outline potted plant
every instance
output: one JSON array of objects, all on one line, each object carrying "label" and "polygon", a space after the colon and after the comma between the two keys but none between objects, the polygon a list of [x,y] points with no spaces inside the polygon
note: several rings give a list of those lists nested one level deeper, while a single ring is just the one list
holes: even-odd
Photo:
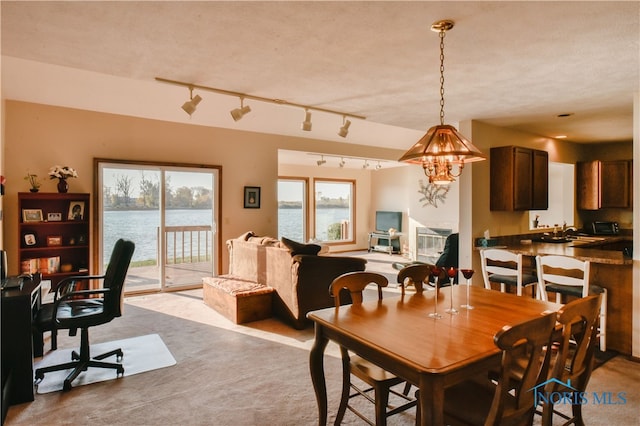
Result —
[{"label": "potted plant", "polygon": [[78,176],[77,172],[72,168],[68,166],[63,166],[55,165],[50,169],[49,174],[50,179],[59,179],[57,187],[59,193],[66,193],[68,190],[67,178],[77,178]]},{"label": "potted plant", "polygon": [[30,186],[30,192],[38,192],[41,185],[37,175],[35,174],[28,173],[23,179],[27,180]]}]

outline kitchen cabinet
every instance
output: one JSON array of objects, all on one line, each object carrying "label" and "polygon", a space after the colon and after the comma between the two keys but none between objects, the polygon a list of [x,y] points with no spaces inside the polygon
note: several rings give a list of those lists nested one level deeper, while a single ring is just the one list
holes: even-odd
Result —
[{"label": "kitchen cabinet", "polygon": [[596,160],[585,162],[578,162],[576,166],[576,186],[577,208],[581,210],[596,210],[604,208],[621,208],[626,209],[631,208],[632,200],[632,161],[628,160],[604,161]]},{"label": "kitchen cabinet", "polygon": [[548,153],[544,151],[514,146],[490,148],[490,209],[494,211],[498,210],[507,211],[540,210],[548,210]]},{"label": "kitchen cabinet", "polygon": [[18,221],[19,237],[19,260],[21,273],[30,273],[41,272],[43,280],[51,280],[51,289],[55,290],[59,281],[68,276],[88,274],[90,255],[90,231],[89,226],[90,194],[84,193],[18,193],[18,199],[20,216]]}]

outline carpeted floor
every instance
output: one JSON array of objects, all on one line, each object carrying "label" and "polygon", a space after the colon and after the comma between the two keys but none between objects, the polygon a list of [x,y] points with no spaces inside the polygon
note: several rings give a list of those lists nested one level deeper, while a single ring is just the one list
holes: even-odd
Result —
[{"label": "carpeted floor", "polygon": [[[308,354],[313,342],[313,329],[295,330],[274,319],[260,321],[241,326],[233,324],[203,304],[201,289],[187,292],[159,294],[127,298],[123,317],[90,330],[91,343],[98,343],[157,333],[162,339],[177,362],[174,366],[74,388],[70,391],[35,395],[35,401],[10,407],[6,425],[169,425],[313,425],[317,424],[317,407],[308,369]],[[589,425],[609,424],[622,425],[637,424],[637,415],[640,404],[640,365],[618,356],[594,372],[588,389],[590,393],[611,395],[610,404],[588,404],[583,408]],[[341,383],[341,370],[338,347],[330,342],[325,359],[329,404],[329,424],[333,423],[338,403]],[[389,425],[410,425],[414,423],[413,411],[390,419]],[[75,347],[80,339],[59,334],[59,350]],[[364,424],[356,416],[348,412],[342,424]],[[621,394],[627,402],[621,405]]]}]

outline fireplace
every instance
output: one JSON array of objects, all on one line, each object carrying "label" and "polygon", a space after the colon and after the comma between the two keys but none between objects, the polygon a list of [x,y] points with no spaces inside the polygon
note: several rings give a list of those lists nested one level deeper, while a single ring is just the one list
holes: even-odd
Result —
[{"label": "fireplace", "polygon": [[443,250],[447,236],[452,233],[452,229],[423,227],[418,227],[416,230],[416,260],[427,263],[435,264]]}]

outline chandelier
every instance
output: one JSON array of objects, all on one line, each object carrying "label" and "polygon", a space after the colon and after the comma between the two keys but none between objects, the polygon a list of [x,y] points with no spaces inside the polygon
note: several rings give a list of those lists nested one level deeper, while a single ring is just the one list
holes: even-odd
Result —
[{"label": "chandelier", "polygon": [[[450,20],[443,20],[432,23],[431,30],[439,33],[440,41],[440,124],[430,128],[425,135],[402,156],[399,161],[421,165],[430,183],[437,185],[444,185],[454,181],[456,177],[460,176],[465,163],[485,160],[486,156],[466,138],[453,126],[444,124],[444,39],[446,31],[453,28],[454,22]],[[457,171],[454,173],[454,165],[457,165]]]}]

